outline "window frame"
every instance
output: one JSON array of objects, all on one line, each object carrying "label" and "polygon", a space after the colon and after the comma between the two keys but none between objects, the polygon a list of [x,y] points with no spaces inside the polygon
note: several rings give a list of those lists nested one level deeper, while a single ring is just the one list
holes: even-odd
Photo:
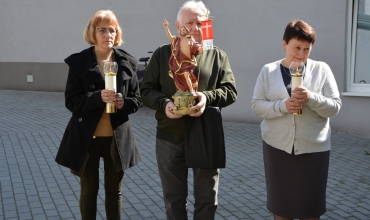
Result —
[{"label": "window frame", "polygon": [[357,37],[358,19],[358,14],[359,0],[349,1],[348,7],[347,30],[347,56],[348,56],[346,68],[346,91],[341,94],[347,96],[363,96],[370,97],[370,83],[364,84],[354,83],[355,71],[356,46]]}]

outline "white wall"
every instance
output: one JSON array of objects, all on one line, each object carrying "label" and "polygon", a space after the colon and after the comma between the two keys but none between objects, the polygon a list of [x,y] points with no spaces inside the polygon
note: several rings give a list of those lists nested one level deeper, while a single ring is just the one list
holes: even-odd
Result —
[{"label": "white wall", "polygon": [[[286,24],[292,20],[299,19],[305,20],[315,28],[317,36],[310,58],[327,62],[335,75],[340,92],[345,90],[345,63],[346,55],[345,46],[346,38],[347,0],[266,0],[262,1],[250,0],[205,0],[213,16],[214,36],[214,44],[224,50],[228,55],[237,81],[238,97],[237,102],[223,111],[224,119],[252,123],[259,123],[261,119],[254,116],[251,110],[250,103],[257,75],[264,64],[283,58],[282,37]],[[150,56],[147,51],[154,50],[160,45],[168,43],[162,24],[164,19],[169,20],[171,32],[176,34],[174,26],[178,9],[184,1],[176,0],[106,0],[102,1],[92,0],[27,0],[0,0],[0,27],[4,28],[0,33],[0,62],[49,62],[62,63],[64,58],[73,53],[88,47],[82,36],[83,30],[88,20],[98,9],[110,9],[114,11],[120,21],[124,33],[125,43],[121,47],[136,57]],[[351,103],[361,107],[370,106],[370,98],[361,98],[343,97],[343,107],[339,115],[331,119],[334,130],[349,131],[370,136],[369,124],[370,120],[370,113],[363,113],[367,120],[353,119],[359,124],[348,127],[348,120],[355,117],[351,116],[352,111],[345,103]]]},{"label": "white wall", "polygon": [[109,9],[113,11],[119,19],[123,32],[126,43],[120,46],[137,57],[147,56],[147,50],[153,50],[160,45],[168,42],[162,25],[163,19],[174,20],[182,1],[164,0],[153,1],[147,0],[141,0],[137,1],[133,0],[106,0],[102,1],[92,0],[65,0],[61,1],[55,0],[30,0],[26,1],[20,0],[0,0],[0,27],[6,27],[6,30],[0,32],[0,41],[1,45],[0,62],[62,62],[66,57],[72,53],[77,52],[89,46],[83,39],[83,31],[87,22],[96,11],[103,9]]}]

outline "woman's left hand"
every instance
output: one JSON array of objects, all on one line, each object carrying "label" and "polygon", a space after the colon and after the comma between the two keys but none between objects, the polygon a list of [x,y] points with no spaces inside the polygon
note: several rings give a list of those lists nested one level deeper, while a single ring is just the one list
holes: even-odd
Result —
[{"label": "woman's left hand", "polygon": [[292,96],[290,97],[294,98],[296,102],[304,103],[308,102],[308,101],[310,97],[310,91],[308,90],[304,87],[299,87],[295,88],[292,92]]},{"label": "woman's left hand", "polygon": [[124,105],[124,100],[121,93],[117,93],[116,96],[115,101],[117,109],[122,109]]}]

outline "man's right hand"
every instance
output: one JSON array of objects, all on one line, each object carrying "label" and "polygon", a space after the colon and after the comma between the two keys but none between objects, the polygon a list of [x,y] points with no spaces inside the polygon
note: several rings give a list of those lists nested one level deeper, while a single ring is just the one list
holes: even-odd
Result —
[{"label": "man's right hand", "polygon": [[169,110],[176,109],[177,109],[176,105],[172,102],[168,102],[165,109],[165,112],[168,118],[175,119],[180,118],[184,115],[178,115],[174,114]]}]

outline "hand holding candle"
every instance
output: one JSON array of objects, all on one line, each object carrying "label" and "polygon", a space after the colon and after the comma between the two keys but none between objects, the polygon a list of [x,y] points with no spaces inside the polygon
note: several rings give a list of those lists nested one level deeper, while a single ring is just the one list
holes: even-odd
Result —
[{"label": "hand holding candle", "polygon": [[[117,63],[115,62],[104,61],[103,70],[105,77],[105,89],[108,89],[114,91],[116,94],[116,76],[118,69]],[[114,102],[110,103],[106,103],[106,112],[109,113],[115,113],[116,111],[116,106]]]},{"label": "hand holding candle", "polygon": [[[290,71],[291,76],[292,92],[296,87],[303,86],[303,75],[305,70],[305,66],[303,62],[291,62],[289,69]],[[301,109],[296,113],[292,113],[295,114],[303,114],[302,109]]]}]

